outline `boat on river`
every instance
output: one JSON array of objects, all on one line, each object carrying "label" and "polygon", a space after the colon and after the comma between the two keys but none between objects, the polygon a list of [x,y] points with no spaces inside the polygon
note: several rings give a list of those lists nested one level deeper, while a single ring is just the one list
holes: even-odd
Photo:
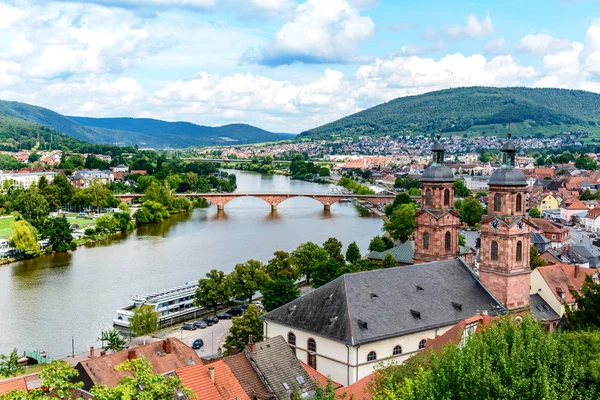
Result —
[{"label": "boat on river", "polygon": [[130,305],[117,310],[117,318],[113,319],[113,324],[118,327],[129,328],[131,318],[135,309],[147,305],[153,307],[159,314],[159,326],[168,325],[176,323],[195,316],[197,312],[203,310],[203,307],[198,307],[193,304],[196,290],[198,286],[198,280],[193,283],[187,283],[184,285],[159,291],[145,295],[138,295],[132,296]]}]

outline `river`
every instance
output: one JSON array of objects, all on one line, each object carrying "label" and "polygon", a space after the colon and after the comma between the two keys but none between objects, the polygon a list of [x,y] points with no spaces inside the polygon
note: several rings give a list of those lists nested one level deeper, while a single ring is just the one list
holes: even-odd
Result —
[{"label": "river", "polygon": [[[117,309],[127,304],[131,296],[179,285],[203,277],[211,268],[230,272],[236,264],[253,258],[266,262],[276,250],[291,251],[303,242],[312,241],[320,244],[330,237],[337,237],[345,246],[355,240],[364,254],[371,238],[381,232],[382,222],[379,218],[361,217],[351,203],[333,204],[329,212],[324,211],[321,204],[310,198],[292,198],[280,204],[276,212],[272,213],[269,205],[259,199],[247,197],[233,200],[226,205],[224,213],[218,213],[214,204],[207,208],[197,208],[185,215],[176,215],[160,224],[144,226],[125,236],[67,252],[43,256],[33,259],[0,266],[0,353],[6,354],[16,347],[20,351],[37,349],[46,351],[51,357],[63,357],[71,353],[71,338],[74,338],[76,352],[82,352],[95,345],[102,330],[110,327]],[[238,192],[252,192],[329,193],[331,186],[293,180],[285,176],[266,176],[253,172],[231,171],[237,175]]]}]

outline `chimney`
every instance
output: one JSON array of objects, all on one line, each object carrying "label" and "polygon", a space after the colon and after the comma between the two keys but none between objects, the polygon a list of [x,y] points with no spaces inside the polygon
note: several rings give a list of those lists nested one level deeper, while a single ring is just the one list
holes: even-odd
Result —
[{"label": "chimney", "polygon": [[132,360],[136,358],[136,353],[135,349],[129,349],[128,352],[128,360]]},{"label": "chimney", "polygon": [[210,366],[209,368],[208,366],[208,373],[211,380],[214,385],[215,383],[215,371],[214,367]]},{"label": "chimney", "polygon": [[251,335],[250,334],[248,340],[248,344],[249,350],[253,353],[255,353],[255,344],[253,342],[253,336]]},{"label": "chimney", "polygon": [[237,351],[236,346],[232,346],[229,351],[229,354],[232,355],[238,354],[237,353]]},{"label": "chimney", "polygon": [[575,263],[574,272],[574,278],[578,278],[580,271],[580,266],[576,264]]},{"label": "chimney", "polygon": [[90,349],[89,358],[93,358],[94,356],[94,346],[90,346]]},{"label": "chimney", "polygon": [[106,351],[104,350],[103,349],[100,353],[100,355],[101,357],[106,355]]},{"label": "chimney", "polygon": [[163,350],[166,354],[170,354],[172,350],[172,344],[169,338],[163,340]]}]

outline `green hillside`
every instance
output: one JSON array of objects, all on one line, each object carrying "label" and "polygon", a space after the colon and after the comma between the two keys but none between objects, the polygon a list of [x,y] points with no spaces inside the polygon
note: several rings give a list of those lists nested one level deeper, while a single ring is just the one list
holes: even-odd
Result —
[{"label": "green hillside", "polygon": [[567,130],[577,130],[582,129],[592,132],[600,132],[600,94],[576,90],[554,89],[471,87],[437,91],[415,96],[402,97],[299,134],[299,138],[328,138],[333,136],[386,135],[426,134],[440,131],[449,134],[476,134],[497,132],[502,133],[505,129],[504,125],[510,121],[527,130],[518,134],[552,134]]}]

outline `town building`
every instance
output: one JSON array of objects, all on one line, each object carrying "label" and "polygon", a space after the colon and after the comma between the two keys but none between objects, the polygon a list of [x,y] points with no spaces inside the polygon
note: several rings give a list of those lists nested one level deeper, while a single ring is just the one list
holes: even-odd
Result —
[{"label": "town building", "polygon": [[572,198],[563,202],[560,207],[560,218],[563,223],[572,223],[575,217],[579,217],[584,218],[588,211],[588,207],[580,200],[576,198]]},{"label": "town building", "polygon": [[20,188],[27,189],[32,185],[35,184],[37,185],[41,177],[45,176],[48,183],[51,183],[56,175],[56,172],[9,172],[5,173],[0,171],[0,187],[4,187],[5,183],[10,181],[11,188],[14,189]]},{"label": "town building", "polygon": [[110,170],[105,171],[93,170],[79,170],[74,173],[70,178],[73,185],[78,188],[89,188],[93,182],[98,182],[104,185],[114,182],[114,176]]},{"label": "town building", "polygon": [[594,208],[590,209],[583,220],[583,223],[586,231],[595,233],[600,231],[600,208]]},{"label": "town building", "polygon": [[534,225],[534,230],[542,235],[548,239],[551,243],[551,247],[554,249],[561,247],[569,242],[571,237],[569,229],[565,226],[559,223],[540,218],[530,218],[530,220]]}]

